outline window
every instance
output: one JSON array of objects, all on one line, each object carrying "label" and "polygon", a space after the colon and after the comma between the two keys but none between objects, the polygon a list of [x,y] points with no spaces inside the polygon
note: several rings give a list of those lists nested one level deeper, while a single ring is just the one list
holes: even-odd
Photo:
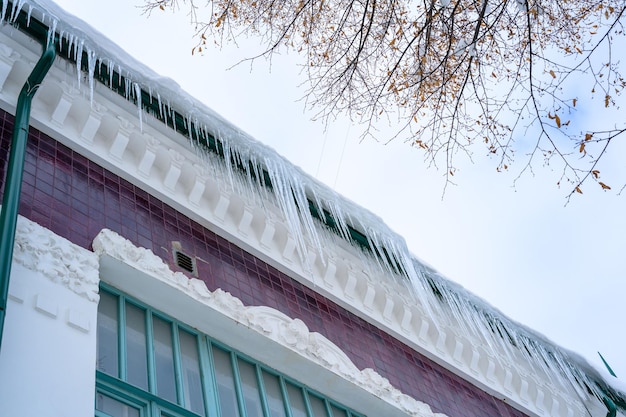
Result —
[{"label": "window", "polygon": [[95,416],[100,417],[364,417],[247,357],[107,286],[102,284],[98,309],[96,391]]}]

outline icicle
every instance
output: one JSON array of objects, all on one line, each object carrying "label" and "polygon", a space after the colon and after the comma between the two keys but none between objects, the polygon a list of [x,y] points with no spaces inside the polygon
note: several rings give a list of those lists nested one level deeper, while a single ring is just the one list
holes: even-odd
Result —
[{"label": "icicle", "polygon": [[27,27],[31,26],[30,25],[31,18],[33,9],[33,6],[29,4],[28,8],[27,19]]},{"label": "icicle", "polygon": [[192,142],[192,146],[195,150],[199,148],[201,135],[201,130],[199,126],[200,124],[197,118],[195,118],[194,122],[194,126],[195,138],[193,138]]},{"label": "icicle", "polygon": [[189,143],[192,149],[192,150],[196,151],[196,144],[199,133],[197,126],[197,120],[198,119],[194,118],[193,122],[190,122],[190,128],[189,133],[190,139]]},{"label": "icicle", "polygon": [[159,115],[161,119],[164,119],[163,104],[161,98],[160,93],[157,92],[157,102],[159,110]]},{"label": "icicle", "polygon": [[185,126],[188,133],[189,138],[192,139],[193,135],[192,134],[192,126],[191,117],[188,113],[187,116],[185,118]]},{"label": "icicle", "polygon": [[113,89],[113,80],[114,68],[114,64],[110,58],[107,62],[107,69],[109,76],[109,88]]},{"label": "icicle", "polygon": [[143,132],[143,119],[142,98],[142,93],[141,86],[137,83],[133,83],[134,92],[136,97],[136,101],[138,114],[139,119],[140,131]]},{"label": "icicle", "polygon": [[231,161],[231,146],[230,141],[226,140],[222,140],[222,135],[218,133],[224,154],[224,158],[225,162],[226,172],[229,184],[233,185],[233,173]]},{"label": "icicle", "polygon": [[10,21],[13,23],[16,21],[23,6],[25,2],[25,0],[18,0],[20,1],[14,3]]},{"label": "icicle", "polygon": [[[66,36],[66,32],[63,30],[62,29],[59,33],[59,52],[62,53],[63,51],[63,40],[64,40]],[[69,55],[69,50],[68,53]]]},{"label": "icicle", "polygon": [[126,101],[131,99],[132,88],[132,85],[128,77],[126,75],[123,79],[122,77],[125,94]]},{"label": "icicle", "polygon": [[56,33],[56,27],[58,23],[57,19],[52,19],[52,25],[48,28],[47,41],[46,47],[48,47],[54,42]]},{"label": "icicle", "polygon": [[257,160],[256,156],[252,156],[250,163],[251,169],[251,175],[256,179],[255,183],[259,189],[264,190],[266,185],[264,182],[263,169],[260,165],[259,161]]},{"label": "icicle", "polygon": [[185,125],[187,128],[187,136],[189,136],[189,137],[190,142],[193,137],[192,127],[193,125],[191,121],[191,115],[189,114],[188,113],[186,117],[185,115]]},{"label": "icicle", "polygon": [[[331,214],[335,220],[341,236],[347,240],[351,240],[351,238],[346,219],[346,214],[343,210],[340,204],[336,201],[328,201],[326,204]],[[318,210],[323,210],[323,208],[318,208]]]},{"label": "icicle", "polygon": [[[232,159],[231,163],[234,168],[241,167],[242,156],[241,151],[238,147],[231,147],[231,155]],[[235,192],[241,194],[247,188],[242,181],[236,181],[235,184],[236,185]],[[233,171],[240,175],[235,176],[236,179],[239,180],[245,175],[245,169],[243,174],[239,170]]]},{"label": "icicle", "polygon": [[76,66],[77,76],[78,88],[80,88],[81,84],[81,78],[82,72],[81,68],[82,56],[84,45],[84,40],[80,39],[76,39],[77,45],[75,45],[75,56]]},{"label": "icicle", "polygon": [[451,291],[447,288],[439,288],[439,292],[441,295],[446,307],[448,307],[448,311],[451,320],[457,324],[462,330],[465,334],[469,334],[469,324],[467,319],[464,315],[464,310],[459,299],[453,291]]},{"label": "icicle", "polygon": [[302,226],[298,215],[297,208],[293,202],[295,190],[289,185],[288,177],[284,171],[284,165],[273,159],[266,158],[265,162],[279,206],[284,214],[288,224],[288,228],[296,242],[297,251],[303,266],[306,266],[306,256],[304,252],[306,245],[303,234]]},{"label": "icicle", "polygon": [[72,33],[68,33],[67,37],[68,47],[67,53],[68,57],[71,56],[72,48],[73,48],[77,47],[74,45],[75,39],[74,35]]},{"label": "icicle", "polygon": [[88,63],[88,81],[90,97],[90,104],[93,105],[94,87],[94,75],[95,69],[97,62],[96,53],[92,50],[88,49],[87,53]]},{"label": "icicle", "polygon": [[176,114],[175,110],[168,100],[168,106],[170,117],[172,121],[172,127],[174,127],[175,129],[176,123]]},{"label": "icicle", "polygon": [[5,21],[7,6],[8,6],[8,2],[7,0],[3,0],[2,3],[2,8],[0,11],[0,21],[3,22]]}]

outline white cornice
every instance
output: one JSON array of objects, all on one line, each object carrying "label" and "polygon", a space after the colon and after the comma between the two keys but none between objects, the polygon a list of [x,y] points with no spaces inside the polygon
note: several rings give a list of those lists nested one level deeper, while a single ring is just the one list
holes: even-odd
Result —
[{"label": "white cornice", "polygon": [[[530,363],[513,348],[508,352],[486,348],[487,342],[476,335],[467,334],[465,328],[444,315],[434,321],[395,278],[382,273],[376,276],[363,267],[364,258],[357,249],[338,238],[328,238],[321,258],[313,248],[305,265],[299,257],[295,237],[291,234],[286,220],[270,196],[259,205],[259,195],[247,192],[245,184],[234,188],[218,158],[208,161],[188,148],[186,139],[149,116],[144,115],[142,131],[135,106],[101,85],[96,84],[92,105],[86,86],[76,89],[73,83],[75,75],[71,66],[58,59],[35,99],[32,113],[33,125],[78,152],[147,191],[209,229],[223,236],[254,255],[397,338],[431,359],[529,415],[561,417],[586,415],[585,407],[594,408],[599,403],[588,398],[584,405],[569,385],[553,380],[541,368]],[[37,59],[38,46],[19,33],[9,36],[6,26],[0,35],[1,52],[0,69],[0,103],[4,109],[13,109],[23,81]]]}]

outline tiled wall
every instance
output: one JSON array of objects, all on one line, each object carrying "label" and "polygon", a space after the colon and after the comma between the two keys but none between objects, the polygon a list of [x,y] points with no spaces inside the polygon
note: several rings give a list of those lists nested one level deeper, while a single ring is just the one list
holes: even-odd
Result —
[{"label": "tiled wall", "polygon": [[[20,207],[20,214],[88,249],[94,237],[103,228],[111,229],[139,246],[151,249],[175,269],[170,253],[173,241],[180,241],[185,252],[198,257],[199,278],[203,279],[211,290],[221,288],[239,298],[247,305],[267,305],[305,322],[311,331],[319,332],[339,346],[359,368],[372,367],[403,392],[431,405],[434,411],[444,413],[451,417],[515,417],[523,414],[439,366],[392,337],[245,252],[235,245],[199,225],[147,193],[37,131],[31,127],[28,146]],[[0,110],[0,188],[3,192],[13,120],[12,116]]]}]

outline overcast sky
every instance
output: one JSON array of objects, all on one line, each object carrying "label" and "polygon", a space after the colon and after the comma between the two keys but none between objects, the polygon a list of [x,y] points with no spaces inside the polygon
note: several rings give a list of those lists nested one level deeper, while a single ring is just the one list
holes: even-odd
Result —
[{"label": "overcast sky", "polygon": [[[603,191],[595,184],[589,184],[565,206],[568,189],[557,188],[558,173],[549,168],[535,167],[534,175],[526,174],[513,185],[522,165],[521,160],[506,173],[496,173],[496,164],[478,147],[473,157],[474,163],[462,161],[455,176],[456,186],[448,187],[443,198],[444,173],[425,166],[422,153],[401,142],[386,144],[359,140],[360,128],[340,119],[325,130],[321,123],[312,121],[313,112],[306,112],[300,99],[304,93],[295,52],[275,57],[271,64],[259,60],[252,69],[246,64],[227,69],[255,51],[253,42],[245,41],[219,51],[208,48],[202,56],[191,54],[193,31],[184,13],[156,12],[150,17],[141,14],[139,0],[54,0],[63,8],[86,21],[156,72],[175,80],[187,91],[257,139],[267,144],[315,177],[376,214],[406,239],[412,252],[445,275],[486,300],[512,318],[544,334],[558,344],[581,354],[598,367],[602,366],[596,352],[603,354],[622,381],[626,378],[626,281],[626,197]],[[615,144],[602,169],[603,175],[612,174],[612,179],[622,179],[622,184],[610,184],[619,189],[626,179],[626,146]],[[604,113],[593,113],[591,107],[586,117],[602,120]]]}]

